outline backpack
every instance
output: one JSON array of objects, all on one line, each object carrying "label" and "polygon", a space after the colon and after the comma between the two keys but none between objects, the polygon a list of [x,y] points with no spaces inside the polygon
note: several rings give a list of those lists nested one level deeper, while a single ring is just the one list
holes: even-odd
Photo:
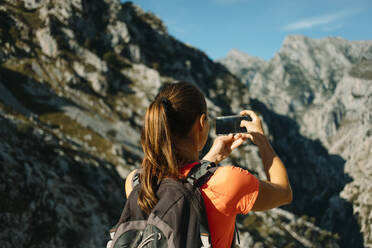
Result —
[{"label": "backpack", "polygon": [[[156,247],[161,248],[165,247],[174,248],[194,248],[196,247],[207,248],[211,247],[207,217],[202,196],[200,192],[200,187],[206,183],[218,167],[214,163],[202,160],[191,169],[185,180],[177,180],[169,178],[163,179],[156,193],[159,200],[149,215],[143,212],[137,204],[138,194],[140,189],[139,174],[138,170],[133,179],[134,188],[128,198],[119,221],[115,228],[110,233],[112,240],[107,244],[107,248],[143,248]],[[233,243],[235,243],[235,237]]]}]

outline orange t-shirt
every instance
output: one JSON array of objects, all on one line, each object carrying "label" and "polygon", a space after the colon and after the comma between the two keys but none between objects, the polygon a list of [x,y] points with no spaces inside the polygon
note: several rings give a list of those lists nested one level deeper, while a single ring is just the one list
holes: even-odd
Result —
[{"label": "orange t-shirt", "polygon": [[[225,248],[230,247],[234,236],[235,220],[237,214],[246,214],[251,210],[258,195],[259,187],[259,183],[258,179],[247,171],[238,167],[230,166],[222,166],[217,169],[213,175],[201,188],[201,192],[203,197],[206,210],[211,237],[212,247],[217,248]],[[197,162],[184,166],[181,170],[181,174],[185,176],[188,174],[192,167],[199,163]]]}]

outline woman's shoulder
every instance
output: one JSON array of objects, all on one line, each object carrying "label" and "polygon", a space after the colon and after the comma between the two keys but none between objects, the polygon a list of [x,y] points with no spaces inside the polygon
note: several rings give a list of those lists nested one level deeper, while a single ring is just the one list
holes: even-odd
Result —
[{"label": "woman's shoulder", "polygon": [[134,175],[138,172],[138,169],[134,169],[136,170],[131,171],[126,178],[125,184],[125,188],[126,196],[128,197],[131,192],[133,188],[132,189],[132,184]]},{"label": "woman's shoulder", "polygon": [[216,172],[231,175],[238,175],[249,176],[247,175],[253,176],[249,171],[243,168],[237,166],[231,165],[222,165],[224,166],[219,166]]},{"label": "woman's shoulder", "polygon": [[259,186],[259,180],[245,169],[230,165],[228,166],[220,166],[202,189],[205,194],[218,210],[227,215],[234,213],[247,213],[252,207],[258,194]]},{"label": "woman's shoulder", "polygon": [[254,184],[254,185],[258,183],[258,179],[247,170],[236,166],[230,165],[226,165],[224,166],[220,166],[215,172],[210,181],[211,181],[212,184],[223,185],[227,185],[234,186],[239,188],[243,186],[247,186],[247,184]]}]

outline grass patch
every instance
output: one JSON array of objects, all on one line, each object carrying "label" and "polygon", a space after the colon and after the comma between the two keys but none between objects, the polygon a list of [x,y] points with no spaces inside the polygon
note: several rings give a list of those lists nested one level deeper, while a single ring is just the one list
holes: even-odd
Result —
[{"label": "grass patch", "polygon": [[372,80],[372,61],[363,61],[353,66],[349,73],[350,76],[363,79]]},{"label": "grass patch", "polygon": [[[113,144],[108,140],[102,137],[90,129],[81,125],[77,122],[66,115],[62,112],[55,112],[42,115],[39,118],[41,121],[50,125],[57,125],[64,135],[73,137],[79,140],[83,143],[88,144],[90,148],[96,148],[92,150],[86,152],[95,153],[91,155],[97,156],[98,153],[105,159],[109,162],[113,164],[117,164],[117,160],[116,156],[112,154],[112,150]],[[91,138],[86,139],[87,135]],[[64,144],[65,146],[68,144]]]},{"label": "grass patch", "polygon": [[37,29],[41,27],[44,27],[45,25],[44,21],[40,18],[40,11],[38,10],[28,11],[24,9],[20,1],[17,5],[7,4],[7,9],[12,11],[19,19],[29,27],[32,29]]},{"label": "grass patch", "polygon": [[120,69],[131,67],[131,62],[127,59],[126,58],[119,55],[112,51],[108,51],[110,52],[106,52],[103,56],[103,60],[107,62],[108,65],[118,70],[122,70]]}]

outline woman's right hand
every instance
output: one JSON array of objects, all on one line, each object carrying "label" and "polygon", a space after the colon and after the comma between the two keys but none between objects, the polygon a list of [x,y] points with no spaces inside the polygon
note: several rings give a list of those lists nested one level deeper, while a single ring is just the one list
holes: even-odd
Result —
[{"label": "woman's right hand", "polygon": [[257,115],[256,113],[250,110],[245,110],[240,112],[241,115],[251,116],[252,121],[241,120],[241,127],[245,127],[247,129],[247,133],[242,133],[243,137],[249,138],[258,146],[263,164],[265,173],[267,177],[267,181],[260,180],[259,193],[256,201],[252,209],[254,211],[259,211],[266,210],[286,204],[289,204],[292,200],[292,190],[289,181],[286,169],[284,165],[271,146],[263,131],[261,119]]},{"label": "woman's right hand", "polygon": [[246,116],[250,116],[252,120],[250,121],[242,120],[240,125],[241,127],[245,127],[247,131],[247,133],[243,133],[242,136],[251,140],[254,144],[258,145],[258,146],[262,144],[266,139],[262,126],[262,124],[261,120],[255,112],[251,110],[244,110],[240,112],[240,115]]}]

